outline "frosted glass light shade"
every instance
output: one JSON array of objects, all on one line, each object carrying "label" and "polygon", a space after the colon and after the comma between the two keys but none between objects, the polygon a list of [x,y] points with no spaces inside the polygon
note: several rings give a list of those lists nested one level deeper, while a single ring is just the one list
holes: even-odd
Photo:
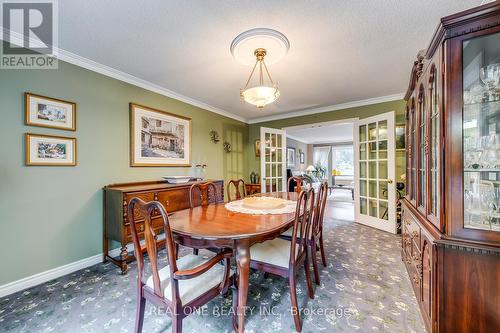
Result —
[{"label": "frosted glass light shade", "polygon": [[256,86],[242,91],[241,94],[244,100],[250,104],[254,105],[259,108],[263,108],[267,105],[277,100],[280,95],[280,93],[277,87],[261,86]]}]

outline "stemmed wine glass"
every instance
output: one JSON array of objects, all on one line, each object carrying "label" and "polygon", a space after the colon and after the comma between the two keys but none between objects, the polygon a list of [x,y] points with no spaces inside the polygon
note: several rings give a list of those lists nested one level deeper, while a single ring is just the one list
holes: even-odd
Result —
[{"label": "stemmed wine glass", "polygon": [[495,101],[500,99],[500,63],[494,63],[481,68],[480,71],[480,78],[483,83],[488,87],[490,95],[489,96],[489,101]]}]

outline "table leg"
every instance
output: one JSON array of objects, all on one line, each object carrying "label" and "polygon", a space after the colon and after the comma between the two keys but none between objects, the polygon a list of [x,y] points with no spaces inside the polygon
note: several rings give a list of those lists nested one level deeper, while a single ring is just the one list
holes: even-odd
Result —
[{"label": "table leg", "polygon": [[244,333],[244,327],[245,313],[247,301],[249,282],[250,258],[249,244],[247,240],[239,240],[236,244],[236,258],[238,274],[238,307],[237,309],[238,333]]}]

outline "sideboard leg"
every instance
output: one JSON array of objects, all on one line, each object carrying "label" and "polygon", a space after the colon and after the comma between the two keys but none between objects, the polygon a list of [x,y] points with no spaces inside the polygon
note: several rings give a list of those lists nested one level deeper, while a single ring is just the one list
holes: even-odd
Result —
[{"label": "sideboard leg", "polygon": [[121,262],[121,273],[125,275],[128,270],[128,266],[127,263],[128,257],[128,253],[126,245],[123,245],[121,248],[120,256]]},{"label": "sideboard leg", "polygon": [[109,244],[108,240],[106,236],[103,236],[103,261],[101,262],[105,263],[107,260],[107,256],[109,252]]}]

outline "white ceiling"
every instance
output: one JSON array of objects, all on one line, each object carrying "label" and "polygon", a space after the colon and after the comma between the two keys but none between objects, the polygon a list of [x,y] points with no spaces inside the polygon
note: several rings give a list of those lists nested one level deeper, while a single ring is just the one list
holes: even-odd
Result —
[{"label": "white ceiling", "polygon": [[[313,1],[267,0],[209,0],[141,1],[59,0],[59,48],[146,81],[182,100],[186,100],[214,111],[234,115],[239,119],[250,120],[266,116],[320,108],[390,95],[387,99],[399,98],[406,88],[412,63],[418,50],[426,48],[440,17],[481,4],[483,0],[379,0],[365,1],[317,0]],[[270,67],[271,75],[280,84],[281,96],[277,103],[261,110],[240,101],[239,88],[243,86],[251,69],[238,63],[231,55],[229,48],[232,40],[241,32],[256,27],[265,27],[275,29],[285,34],[290,42],[290,51],[284,59]]]},{"label": "white ceiling", "polygon": [[353,142],[353,122],[341,122],[343,123],[323,124],[319,124],[309,125],[291,128],[286,128],[287,137],[309,144],[333,143],[348,142]]}]

